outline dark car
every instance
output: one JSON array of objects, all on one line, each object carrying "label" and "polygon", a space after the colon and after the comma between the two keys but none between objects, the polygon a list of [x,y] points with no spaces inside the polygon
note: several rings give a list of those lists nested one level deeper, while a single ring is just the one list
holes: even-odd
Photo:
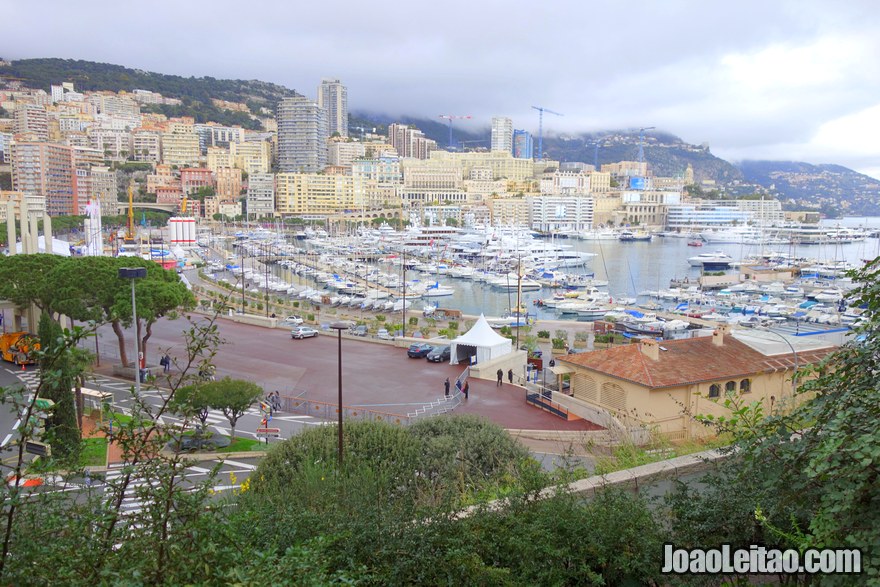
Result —
[{"label": "dark car", "polygon": [[441,362],[450,360],[451,353],[451,349],[450,345],[445,345],[436,347],[428,353],[426,357],[428,361],[433,362]]},{"label": "dark car", "polygon": [[407,352],[408,357],[413,358],[424,358],[433,350],[433,346],[426,343],[415,343],[410,346]]}]

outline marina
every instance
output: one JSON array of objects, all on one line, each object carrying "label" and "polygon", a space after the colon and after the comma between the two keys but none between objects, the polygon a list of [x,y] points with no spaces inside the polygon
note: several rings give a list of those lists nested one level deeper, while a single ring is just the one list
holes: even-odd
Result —
[{"label": "marina", "polygon": [[[715,250],[695,255],[689,239],[654,236],[651,240],[569,239],[538,238],[524,229],[435,230],[427,240],[415,230],[399,233],[383,228],[351,235],[332,236],[317,230],[296,239],[264,228],[225,234],[203,234],[199,240],[227,258],[227,264],[212,263],[206,276],[238,285],[244,275],[246,291],[304,300],[312,303],[389,314],[409,310],[429,314],[439,305],[469,315],[485,314],[494,327],[539,324],[541,320],[617,320],[633,325],[626,330],[635,336],[661,332],[670,337],[686,336],[687,322],[651,317],[651,312],[660,311],[702,321],[736,323],[748,327],[782,327],[809,323],[843,326],[857,322],[861,311],[845,303],[852,284],[843,274],[877,255],[880,240],[866,235],[851,242],[830,242],[823,244],[712,244]],[[630,313],[634,307],[642,311],[640,316]]]}]

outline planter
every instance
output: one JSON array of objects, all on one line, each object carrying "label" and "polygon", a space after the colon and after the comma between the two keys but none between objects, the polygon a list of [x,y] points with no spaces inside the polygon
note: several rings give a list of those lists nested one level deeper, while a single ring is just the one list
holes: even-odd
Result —
[{"label": "planter", "polygon": [[558,349],[555,348],[551,349],[551,354],[554,356],[559,356],[568,354],[566,349]]}]

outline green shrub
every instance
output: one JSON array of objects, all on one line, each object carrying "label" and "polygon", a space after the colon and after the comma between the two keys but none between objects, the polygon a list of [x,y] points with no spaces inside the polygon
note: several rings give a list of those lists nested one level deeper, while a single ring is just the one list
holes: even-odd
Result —
[{"label": "green shrub", "polygon": [[539,339],[549,339],[550,337],[550,332],[547,330],[542,330],[538,331],[537,335]]},{"label": "green shrub", "polygon": [[565,349],[567,344],[566,340],[562,338],[555,338],[551,340],[552,344],[552,348],[557,350],[561,349]]}]

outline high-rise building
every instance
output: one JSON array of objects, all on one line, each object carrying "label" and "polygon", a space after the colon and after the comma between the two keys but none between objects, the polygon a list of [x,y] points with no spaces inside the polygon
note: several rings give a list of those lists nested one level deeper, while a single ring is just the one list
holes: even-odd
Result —
[{"label": "high-rise building", "polygon": [[324,78],[318,90],[317,97],[317,105],[327,110],[329,131],[330,136],[336,133],[343,137],[348,137],[348,115],[347,88],[337,79]]},{"label": "high-rise building", "polygon": [[199,139],[194,127],[194,123],[189,119],[175,119],[168,122],[166,130],[161,135],[161,147],[163,163],[180,167],[197,164],[200,158]]},{"label": "high-rise building", "polygon": [[530,133],[524,130],[513,130],[513,154],[514,158],[523,159],[532,159],[533,155],[533,139]]},{"label": "high-rise building", "polygon": [[269,216],[273,215],[275,211],[275,178],[273,174],[269,173],[257,173],[249,176],[248,181],[248,187],[246,205],[248,216],[258,217]]},{"label": "high-rise building", "polygon": [[496,151],[513,152],[513,126],[512,119],[507,117],[493,117],[491,131],[491,151]]},{"label": "high-rise building", "polygon": [[394,123],[388,126],[388,133],[389,141],[400,157],[405,157],[421,159],[427,159],[432,151],[437,148],[436,142],[430,139],[426,138],[423,132],[413,127],[403,124]]},{"label": "high-rise building", "polygon": [[29,139],[40,141],[48,141],[49,135],[49,126],[46,108],[40,105],[32,104],[17,104],[14,113],[13,130],[13,134],[17,134],[28,135]]},{"label": "high-rise building", "polygon": [[13,190],[29,195],[43,196],[46,202],[46,211],[50,216],[73,215],[79,212],[74,153],[74,148],[53,143],[39,142],[14,142],[12,146],[12,170]]},{"label": "high-rise building", "polygon": [[278,132],[278,167],[281,172],[315,173],[323,170],[327,166],[328,154],[327,141],[329,134],[327,111],[316,103],[303,96],[298,95],[280,100],[277,110]]}]

